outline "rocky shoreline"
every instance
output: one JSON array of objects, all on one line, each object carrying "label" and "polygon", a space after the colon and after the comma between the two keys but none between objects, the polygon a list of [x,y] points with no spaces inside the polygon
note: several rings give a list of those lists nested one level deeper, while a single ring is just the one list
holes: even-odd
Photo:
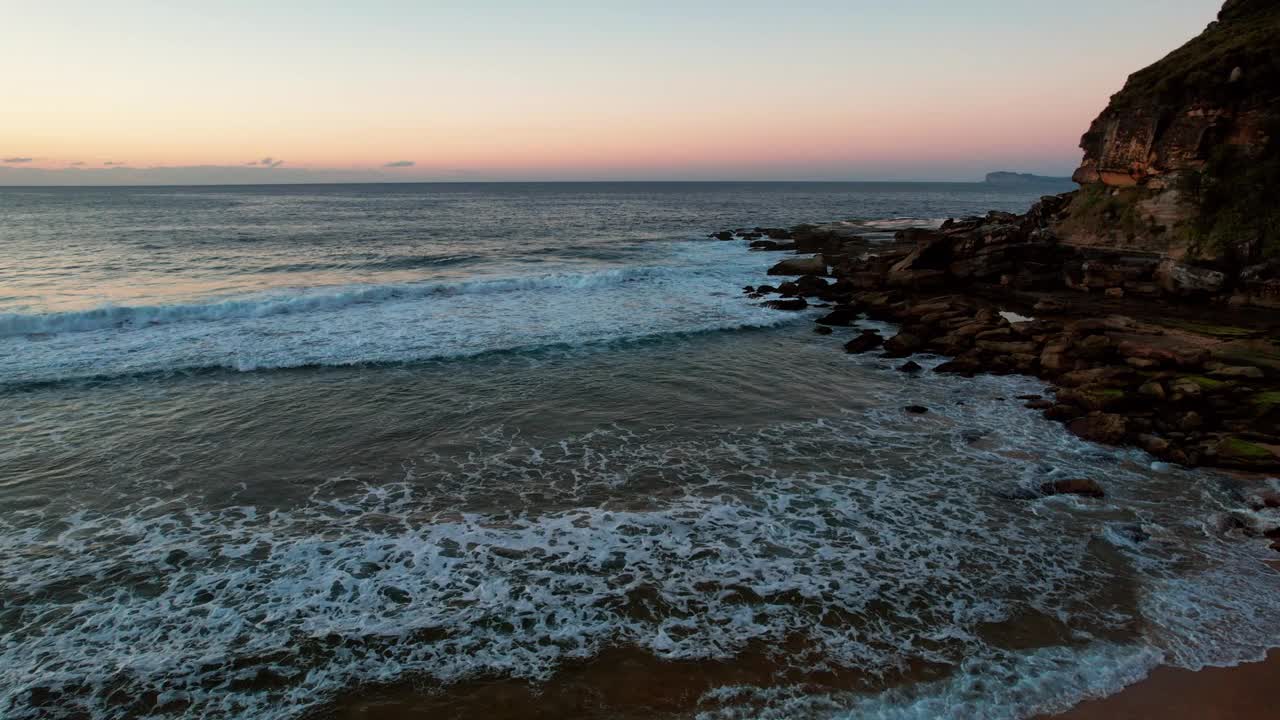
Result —
[{"label": "rocky shoreline", "polygon": [[[1177,278],[1156,279],[1157,287],[1172,291],[1161,298],[1124,292],[1127,268],[1113,269],[1057,242],[1048,227],[1072,199],[1070,194],[1045,198],[1024,215],[994,212],[986,216],[948,221],[939,229],[917,228],[899,231],[893,244],[872,245],[843,224],[719,232],[713,238],[748,241],[755,251],[789,251],[798,254],[771,267],[780,284],[745,288],[747,295],[781,311],[825,308],[814,329],[824,335],[839,327],[847,353],[875,352],[906,361],[900,370],[922,372],[910,356],[929,353],[950,358],[933,371],[968,376],[980,373],[1033,375],[1053,384],[1048,397],[1021,399],[1085,439],[1107,444],[1139,447],[1166,463],[1260,472],[1280,471],[1280,351],[1266,312],[1232,311],[1229,325],[1211,324],[1206,315],[1221,315],[1224,307],[1209,308],[1210,294]],[[887,338],[857,325],[862,317],[898,324],[898,333]]]}]

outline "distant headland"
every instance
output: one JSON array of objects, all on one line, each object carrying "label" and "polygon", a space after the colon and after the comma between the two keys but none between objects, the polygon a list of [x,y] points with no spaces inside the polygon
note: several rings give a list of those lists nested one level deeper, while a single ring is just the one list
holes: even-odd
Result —
[{"label": "distant headland", "polygon": [[1068,177],[1045,176],[1026,173],[1020,173],[1008,171],[989,172],[984,179],[986,184],[1007,186],[1012,185],[1044,185],[1067,186],[1072,185],[1072,179]]}]

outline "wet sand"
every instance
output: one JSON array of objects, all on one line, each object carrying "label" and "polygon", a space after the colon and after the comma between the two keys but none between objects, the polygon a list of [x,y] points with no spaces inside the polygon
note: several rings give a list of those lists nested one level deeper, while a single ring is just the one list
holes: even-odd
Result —
[{"label": "wet sand", "polygon": [[1056,716],[1056,720],[1269,720],[1280,717],[1280,651],[1274,651],[1265,661],[1228,668],[1209,668],[1198,672],[1169,668],[1158,668],[1148,678],[1111,697],[1086,702],[1066,713]]}]

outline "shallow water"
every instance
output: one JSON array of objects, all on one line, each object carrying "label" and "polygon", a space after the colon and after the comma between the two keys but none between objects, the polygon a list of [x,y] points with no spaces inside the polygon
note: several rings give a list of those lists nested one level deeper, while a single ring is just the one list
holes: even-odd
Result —
[{"label": "shallow water", "polygon": [[[412,289],[266,312],[171,313],[154,321],[59,326],[2,337],[0,428],[0,715],[7,717],[366,717],[1014,718],[1062,708],[1087,695],[1111,692],[1162,662],[1188,667],[1250,660],[1280,642],[1279,582],[1265,545],[1222,529],[1252,491],[1221,475],[1162,467],[1140,453],[1082,443],[1013,399],[1045,388],[1029,378],[906,376],[886,360],[840,353],[841,336],[814,336],[809,316],[767,312],[741,297],[740,286],[760,282],[774,255],[746,253],[740,244],[691,239],[720,225],[784,223],[777,209],[758,220],[664,218],[685,233],[631,241],[601,232],[595,244],[626,246],[632,257],[528,271],[517,258],[450,281],[434,271],[362,284]],[[1105,484],[1106,501],[1037,497],[1046,480],[1085,476]],[[13,313],[10,324],[93,309],[84,300]],[[322,285],[274,286],[266,303],[339,293]],[[212,306],[215,298],[198,292],[131,307]],[[959,196],[942,203],[916,197],[921,218],[988,197]],[[248,282],[193,265],[176,271],[212,283]]]}]

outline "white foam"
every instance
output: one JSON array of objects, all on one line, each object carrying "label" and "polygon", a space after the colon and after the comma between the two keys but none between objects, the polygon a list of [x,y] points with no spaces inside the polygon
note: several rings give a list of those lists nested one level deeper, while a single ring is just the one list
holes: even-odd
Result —
[{"label": "white foam", "polygon": [[[140,711],[126,700],[160,693],[188,704],[158,717],[294,718],[347,687],[419,676],[444,684],[484,673],[545,680],[568,660],[589,658],[608,645],[632,645],[669,659],[729,659],[749,646],[777,647],[799,638],[807,649],[777,659],[798,670],[845,669],[876,677],[922,662],[956,669],[947,680],[874,695],[770,692],[735,703],[728,690],[708,699],[724,717],[1019,717],[1116,690],[1158,663],[1237,662],[1278,641],[1277,579],[1240,540],[1208,534],[1178,518],[1202,517],[1223,500],[1205,476],[1182,471],[1150,476],[1137,453],[1101,449],[1058,432],[1032,412],[991,399],[1035,386],[1023,378],[897,378],[868,398],[878,409],[809,422],[691,437],[677,428],[645,433],[607,428],[541,447],[494,428],[468,454],[421,463],[400,486],[366,486],[342,477],[318,488],[307,504],[264,512],[251,505],[203,511],[200,498],[145,500],[113,512],[0,518],[0,577],[15,630],[0,638],[0,715],[22,720],[42,716],[28,694],[38,688],[92,718],[123,718]],[[1002,491],[1066,473],[1105,473],[1112,504],[1011,503]],[[1016,652],[990,644],[984,627],[1030,615],[1049,617],[1071,629],[1072,645]],[[1140,518],[1166,535],[1152,541],[1097,544],[1111,522]],[[905,394],[926,398],[934,412],[920,418],[897,410]],[[1035,451],[1034,462],[1009,457],[1014,449]],[[1118,570],[1116,552],[1131,560],[1129,569]],[[1140,632],[1121,644],[1103,638]]]},{"label": "white foam", "polygon": [[667,334],[773,326],[795,318],[741,300],[741,286],[763,277],[767,261],[716,242],[675,243],[669,265],[582,273],[438,283],[360,287],[178,306],[105,308],[88,312],[0,317],[0,369],[0,384],[37,382],[202,368],[225,368],[244,371],[317,365],[402,362],[469,356],[489,352],[634,340]]}]

